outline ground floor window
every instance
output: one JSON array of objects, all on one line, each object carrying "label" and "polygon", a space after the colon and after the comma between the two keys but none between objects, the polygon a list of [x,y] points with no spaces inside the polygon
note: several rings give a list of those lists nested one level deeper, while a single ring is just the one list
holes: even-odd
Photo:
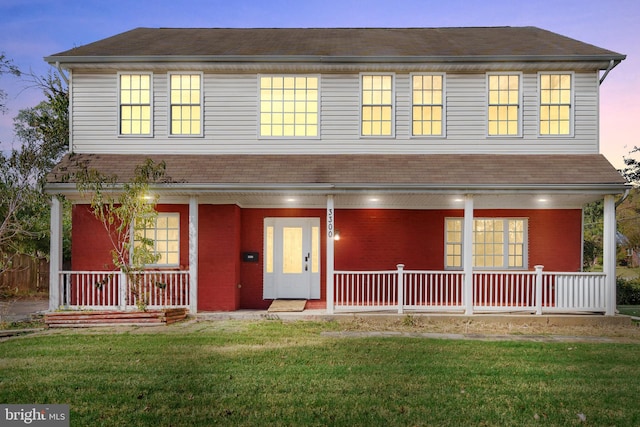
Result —
[{"label": "ground floor window", "polygon": [[153,248],[155,254],[159,255],[159,258],[155,265],[164,267],[175,266],[179,266],[180,228],[179,230],[180,220],[180,213],[159,213],[154,221],[150,221],[141,232],[142,236],[153,241]]},{"label": "ground floor window", "polygon": [[[527,220],[520,218],[474,218],[473,223],[473,267],[496,269],[520,269],[526,267],[526,248]],[[463,218],[447,218],[445,222],[445,268],[462,268],[463,228]]]}]

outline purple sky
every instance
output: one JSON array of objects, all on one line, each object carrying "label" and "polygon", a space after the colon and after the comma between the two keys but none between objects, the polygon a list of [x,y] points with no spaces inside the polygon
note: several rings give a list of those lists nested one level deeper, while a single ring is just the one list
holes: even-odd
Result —
[{"label": "purple sky", "polygon": [[[626,59],[609,74],[601,89],[600,150],[617,167],[621,167],[623,157],[636,145],[640,146],[638,124],[640,117],[640,1],[634,0],[382,0],[159,0],[148,1],[126,0],[0,0],[0,50],[23,70],[45,75],[49,68],[42,57],[82,45],[137,27],[420,27],[469,26],[536,26],[627,55]],[[34,106],[42,99],[39,90],[28,87],[29,83],[4,74],[0,79],[0,85],[9,95],[7,102],[9,111],[0,117],[0,147],[5,150],[15,143],[13,132],[13,119],[20,109]]]}]

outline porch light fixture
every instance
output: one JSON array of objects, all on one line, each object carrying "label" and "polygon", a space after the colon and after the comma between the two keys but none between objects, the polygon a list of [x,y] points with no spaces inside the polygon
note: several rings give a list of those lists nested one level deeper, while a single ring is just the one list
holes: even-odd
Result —
[{"label": "porch light fixture", "polygon": [[298,200],[292,197],[291,198],[287,198],[286,201],[289,202],[295,202]]},{"label": "porch light fixture", "polygon": [[335,230],[333,238],[335,242],[336,241],[340,240],[340,234],[339,230]]},{"label": "porch light fixture", "polygon": [[373,202],[377,202],[381,199],[374,197],[372,197],[368,199],[370,200],[368,201]]}]

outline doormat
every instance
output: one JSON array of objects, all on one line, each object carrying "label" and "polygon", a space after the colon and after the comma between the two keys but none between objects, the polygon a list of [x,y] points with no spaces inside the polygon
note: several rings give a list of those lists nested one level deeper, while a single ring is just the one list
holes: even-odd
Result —
[{"label": "doormat", "polygon": [[304,311],[307,300],[287,300],[281,299],[273,301],[267,311],[270,312],[300,312]]}]

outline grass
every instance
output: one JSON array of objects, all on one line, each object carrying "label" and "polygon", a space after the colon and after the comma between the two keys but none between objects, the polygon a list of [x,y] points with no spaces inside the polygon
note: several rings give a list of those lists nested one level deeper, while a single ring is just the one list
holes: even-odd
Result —
[{"label": "grass", "polygon": [[620,305],[616,307],[620,313],[621,314],[632,316],[640,317],[640,306],[638,305]]},{"label": "grass", "polygon": [[320,332],[341,330],[337,323],[224,321],[196,323],[189,327],[176,325],[162,329],[126,329],[120,332],[90,331],[61,331],[0,342],[0,403],[65,403],[71,406],[71,426],[151,425],[155,426],[262,425],[342,425],[346,426],[399,425],[496,425],[585,425],[580,417],[586,417],[586,425],[639,425],[640,365],[636,362],[640,344],[622,344],[454,341],[417,338],[340,338],[325,336]]}]

